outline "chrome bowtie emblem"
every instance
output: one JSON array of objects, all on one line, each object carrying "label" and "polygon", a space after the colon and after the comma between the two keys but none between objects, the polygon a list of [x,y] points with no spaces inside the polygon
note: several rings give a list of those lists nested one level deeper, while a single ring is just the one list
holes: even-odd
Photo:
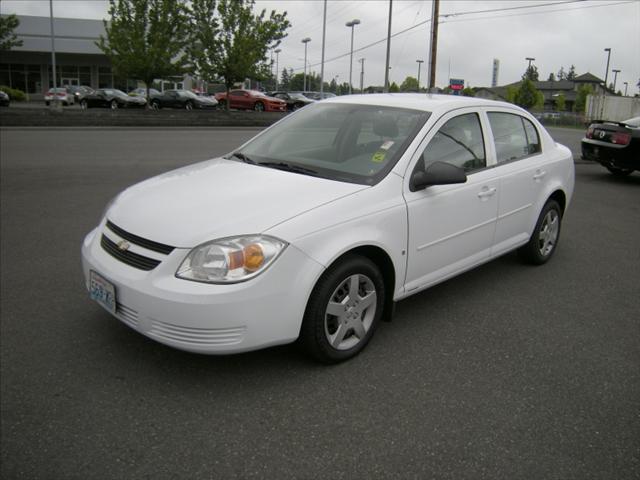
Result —
[{"label": "chrome bowtie emblem", "polygon": [[122,240],[117,243],[117,245],[118,249],[122,251],[126,251],[129,249],[130,245],[130,243],[124,240]]}]

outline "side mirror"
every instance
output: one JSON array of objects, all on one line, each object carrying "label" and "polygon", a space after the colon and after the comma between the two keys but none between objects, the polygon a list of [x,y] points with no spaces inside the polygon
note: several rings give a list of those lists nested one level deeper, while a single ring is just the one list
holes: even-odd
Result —
[{"label": "side mirror", "polygon": [[432,164],[424,171],[414,171],[410,180],[410,190],[415,191],[422,190],[433,185],[446,185],[451,184],[466,183],[467,179],[466,173],[462,168],[443,162],[436,161]]}]

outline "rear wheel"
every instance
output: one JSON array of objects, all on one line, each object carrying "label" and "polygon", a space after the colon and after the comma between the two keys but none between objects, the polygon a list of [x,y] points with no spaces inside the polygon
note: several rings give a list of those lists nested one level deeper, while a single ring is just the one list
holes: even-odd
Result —
[{"label": "rear wheel", "polygon": [[261,102],[256,102],[254,106],[254,110],[256,111],[260,111],[260,112],[265,110],[265,107],[263,103]]},{"label": "rear wheel", "polygon": [[161,108],[158,100],[153,100],[151,103],[151,108],[154,110],[159,110]]},{"label": "rear wheel", "polygon": [[223,99],[218,101],[218,108],[222,110],[226,109],[226,100]]},{"label": "rear wheel", "polygon": [[86,110],[88,108],[88,104],[86,100],[82,100],[80,103],[80,107],[82,110]]},{"label": "rear wheel", "polygon": [[191,111],[189,110],[193,110],[193,103],[189,101],[185,103],[185,109]]},{"label": "rear wheel", "polygon": [[539,265],[546,263],[551,257],[556,249],[560,234],[562,213],[559,204],[554,200],[548,200],[541,212],[533,232],[528,243],[519,249],[518,252],[525,261],[532,264]]},{"label": "rear wheel", "polygon": [[377,266],[369,259],[356,255],[349,255],[331,267],[323,274],[314,288],[307,306],[301,330],[300,340],[306,351],[319,361],[326,363],[337,363],[351,358],[359,353],[371,339],[383,313],[385,293],[384,280]]},{"label": "rear wheel", "polygon": [[116,110],[120,107],[119,106],[116,100],[112,100],[110,103],[110,107],[112,110]]},{"label": "rear wheel", "polygon": [[619,177],[623,177],[627,176],[633,172],[633,169],[628,169],[620,168],[612,166],[606,166],[607,169],[614,175]]}]

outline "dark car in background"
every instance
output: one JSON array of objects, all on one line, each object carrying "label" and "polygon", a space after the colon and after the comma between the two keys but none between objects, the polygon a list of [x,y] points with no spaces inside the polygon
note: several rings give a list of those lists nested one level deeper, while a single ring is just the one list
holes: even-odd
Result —
[{"label": "dark car in background", "polygon": [[619,176],[627,176],[635,170],[640,170],[640,116],[620,122],[597,120],[592,122],[589,126],[585,136],[581,141],[582,159],[596,161],[605,167],[613,174]]},{"label": "dark car in background", "polygon": [[318,101],[324,99],[336,97],[336,94],[329,92],[323,92],[307,91],[304,91],[300,92],[291,92],[294,93],[299,93],[310,99]]},{"label": "dark car in background", "polygon": [[316,101],[304,96],[301,93],[293,92],[275,91],[267,93],[268,96],[280,99],[286,102],[288,111],[294,111]]},{"label": "dark car in background", "polygon": [[184,90],[167,90],[162,93],[163,94],[152,96],[150,105],[155,109],[166,108],[179,108],[188,110],[199,109],[214,109],[218,104],[217,100],[203,96],[199,96],[190,91]]},{"label": "dark car in background", "polygon": [[[146,88],[140,87],[128,92],[129,97],[130,96],[140,96],[144,98],[146,98],[147,94]],[[160,95],[162,93],[158,90],[150,87],[149,91],[149,95],[152,97],[156,95]]]},{"label": "dark car in background", "polygon": [[83,98],[95,92],[95,90],[90,87],[82,85],[83,86],[67,86],[68,92],[74,96],[74,102],[79,104]]},{"label": "dark car in background", "polygon": [[248,90],[238,89],[238,90],[230,90],[228,100],[226,92],[221,92],[216,94],[216,98],[222,108],[228,102],[230,108],[237,109],[243,109],[259,111],[264,111],[287,112],[287,103],[283,100],[269,96],[262,92],[255,90]]},{"label": "dark car in background", "polygon": [[4,106],[8,107],[10,104],[10,99],[9,95],[4,92],[5,91],[0,90],[0,106]]},{"label": "dark car in background", "polygon": [[106,88],[107,89],[99,89],[83,98],[80,103],[82,109],[99,107],[106,108],[110,108],[114,110],[120,108],[125,108],[146,107],[146,100],[141,97],[132,97],[121,91],[122,90]]}]

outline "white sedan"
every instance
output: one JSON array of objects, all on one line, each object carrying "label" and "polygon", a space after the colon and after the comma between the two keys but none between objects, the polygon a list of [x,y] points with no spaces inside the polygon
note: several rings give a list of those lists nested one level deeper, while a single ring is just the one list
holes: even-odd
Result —
[{"label": "white sedan", "polygon": [[555,142],[531,114],[511,104],[464,97],[414,94],[382,94],[331,98],[297,111],[267,129],[228,155],[169,172],[128,188],[111,202],[98,226],[86,236],[82,249],[83,269],[90,296],[121,321],[150,338],[179,349],[210,354],[236,353],[299,340],[314,357],[323,362],[338,362],[354,356],[366,346],[380,321],[391,317],[393,303],[515,249],[529,262],[542,265],[553,256],[558,244],[561,223],[574,189],[574,168],[571,151]]}]

